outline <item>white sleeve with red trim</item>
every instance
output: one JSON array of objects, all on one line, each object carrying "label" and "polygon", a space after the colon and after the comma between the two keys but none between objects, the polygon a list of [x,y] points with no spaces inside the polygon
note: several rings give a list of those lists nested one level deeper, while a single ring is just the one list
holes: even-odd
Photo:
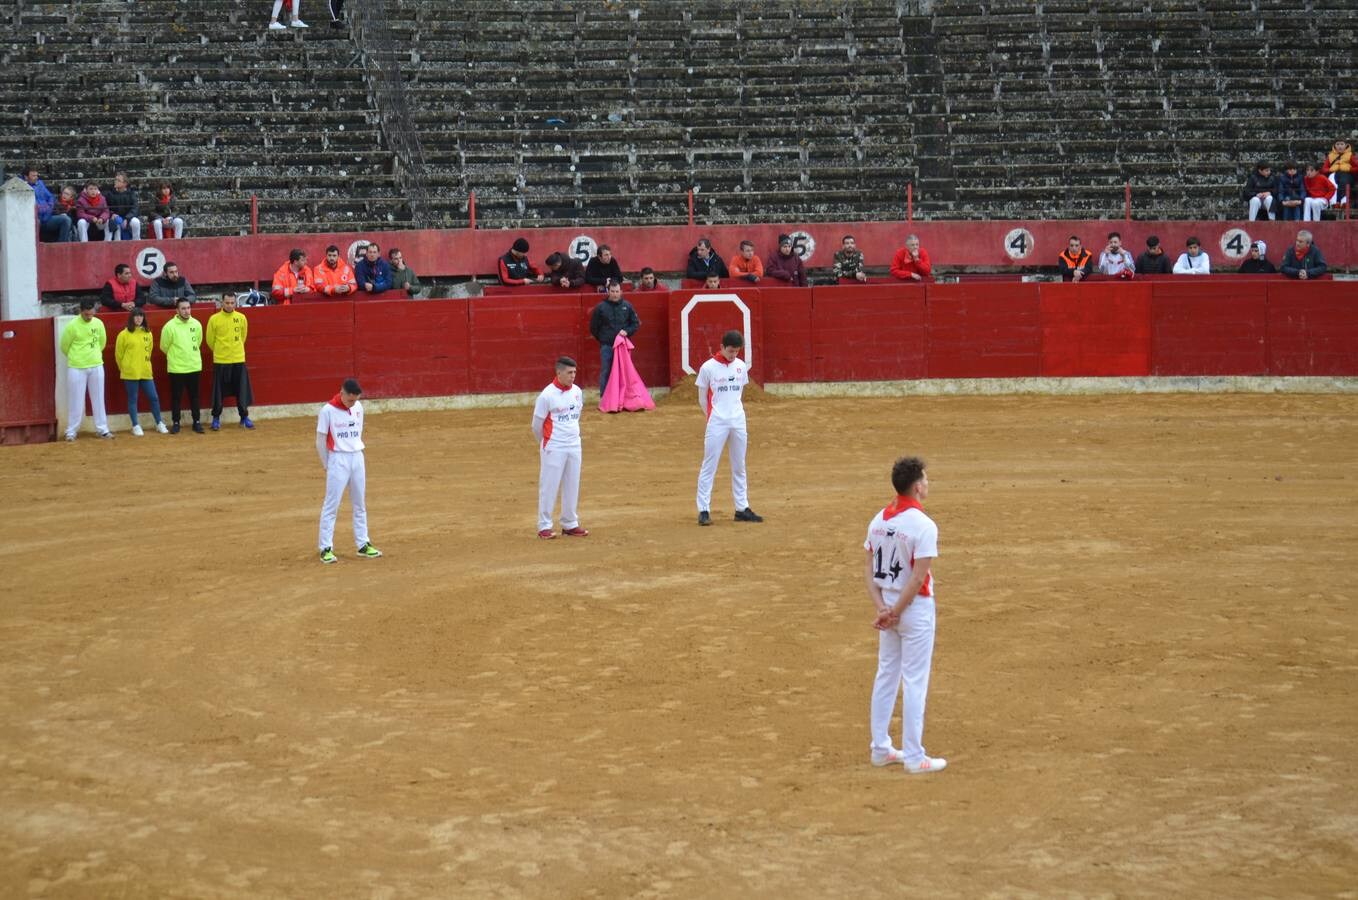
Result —
[{"label": "white sleeve with red trim", "polygon": [[546,429],[550,420],[550,401],[549,394],[550,386],[541,392],[534,405],[532,428],[537,439],[544,445],[550,434]]},{"label": "white sleeve with red trim", "polygon": [[705,416],[710,416],[711,412],[709,392],[710,380],[710,369],[714,364],[711,359],[703,363],[698,370],[696,382],[697,400],[699,407],[703,412]]}]

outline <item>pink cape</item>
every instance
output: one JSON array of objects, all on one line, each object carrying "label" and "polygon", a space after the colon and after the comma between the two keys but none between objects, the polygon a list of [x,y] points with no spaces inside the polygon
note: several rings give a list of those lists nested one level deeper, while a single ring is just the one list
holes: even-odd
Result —
[{"label": "pink cape", "polygon": [[620,333],[615,339],[613,347],[614,353],[612,366],[607,385],[601,397],[599,409],[604,412],[636,411],[654,409],[654,402],[631,361],[630,351],[635,347],[624,334]]}]

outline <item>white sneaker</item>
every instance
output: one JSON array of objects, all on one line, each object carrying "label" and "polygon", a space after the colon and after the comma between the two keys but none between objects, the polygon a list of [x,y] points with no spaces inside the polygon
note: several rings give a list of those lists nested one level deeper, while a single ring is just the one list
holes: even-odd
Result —
[{"label": "white sneaker", "polygon": [[296,28],[305,29],[309,27],[308,25],[298,18],[294,18],[291,23],[291,27]]},{"label": "white sneaker", "polygon": [[68,442],[74,442],[76,439],[76,435],[70,431],[65,434],[65,440]]},{"label": "white sneaker", "polygon": [[156,431],[161,434],[167,434],[169,430],[163,422],[159,422],[156,426]]},{"label": "white sneaker", "polygon": [[135,425],[131,431],[131,435],[140,437],[144,435],[144,431],[140,425]]},{"label": "white sneaker", "polygon": [[924,774],[941,771],[946,767],[947,763],[945,759],[941,758],[933,758],[925,757],[922,761],[917,764],[903,763],[907,774]]},{"label": "white sneaker", "polygon": [[98,437],[102,439],[110,440],[114,439],[114,435],[109,431],[106,431],[98,433]]},{"label": "white sneaker", "polygon": [[269,30],[286,30],[286,26],[282,24],[276,20],[272,20],[268,26]]},{"label": "white sneaker", "polygon": [[904,756],[903,752],[895,748],[889,748],[883,751],[874,749],[871,753],[871,762],[873,766],[880,767],[884,767],[893,764],[900,764],[904,762]]}]

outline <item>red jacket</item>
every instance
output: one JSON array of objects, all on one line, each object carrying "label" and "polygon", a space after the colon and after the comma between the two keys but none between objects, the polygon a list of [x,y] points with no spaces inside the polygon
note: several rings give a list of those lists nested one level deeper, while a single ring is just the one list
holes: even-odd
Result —
[{"label": "red jacket", "polygon": [[912,274],[919,274],[922,279],[931,277],[932,268],[929,256],[926,250],[921,247],[919,251],[919,261],[915,262],[906,249],[903,247],[894,254],[890,269],[891,275],[902,280],[912,280]]},{"label": "red jacket", "polygon": [[1335,185],[1324,175],[1318,174],[1313,176],[1305,177],[1303,180],[1307,197],[1325,199],[1331,198],[1335,192]]}]

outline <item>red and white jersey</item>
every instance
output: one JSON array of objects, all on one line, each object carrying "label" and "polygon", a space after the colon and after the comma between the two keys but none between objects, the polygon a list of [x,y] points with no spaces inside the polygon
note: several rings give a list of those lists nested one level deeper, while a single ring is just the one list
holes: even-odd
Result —
[{"label": "red and white jersey", "polygon": [[[870,523],[864,547],[871,555],[874,582],[881,588],[886,603],[894,604],[909,581],[916,558],[934,558],[938,556],[938,526],[924,513],[920,504],[912,498],[898,497],[892,504],[878,513]],[[925,580],[919,591],[920,596],[933,597],[932,572]]]},{"label": "red and white jersey", "polygon": [[743,389],[748,383],[748,367],[744,360],[738,357],[730,362],[718,354],[703,363],[699,370],[696,383],[699,402],[709,420],[744,423],[745,418],[742,400]]},{"label": "red and white jersey", "polygon": [[534,420],[542,419],[542,449],[577,449],[581,447],[580,420],[583,409],[583,392],[577,384],[565,389],[555,378],[539,395],[534,408]]},{"label": "red and white jersey", "polygon": [[352,407],[345,407],[338,394],[321,409],[318,416],[317,432],[326,435],[326,446],[329,451],[348,452],[358,452],[364,450],[362,438],[364,412],[361,401],[356,401]]}]

